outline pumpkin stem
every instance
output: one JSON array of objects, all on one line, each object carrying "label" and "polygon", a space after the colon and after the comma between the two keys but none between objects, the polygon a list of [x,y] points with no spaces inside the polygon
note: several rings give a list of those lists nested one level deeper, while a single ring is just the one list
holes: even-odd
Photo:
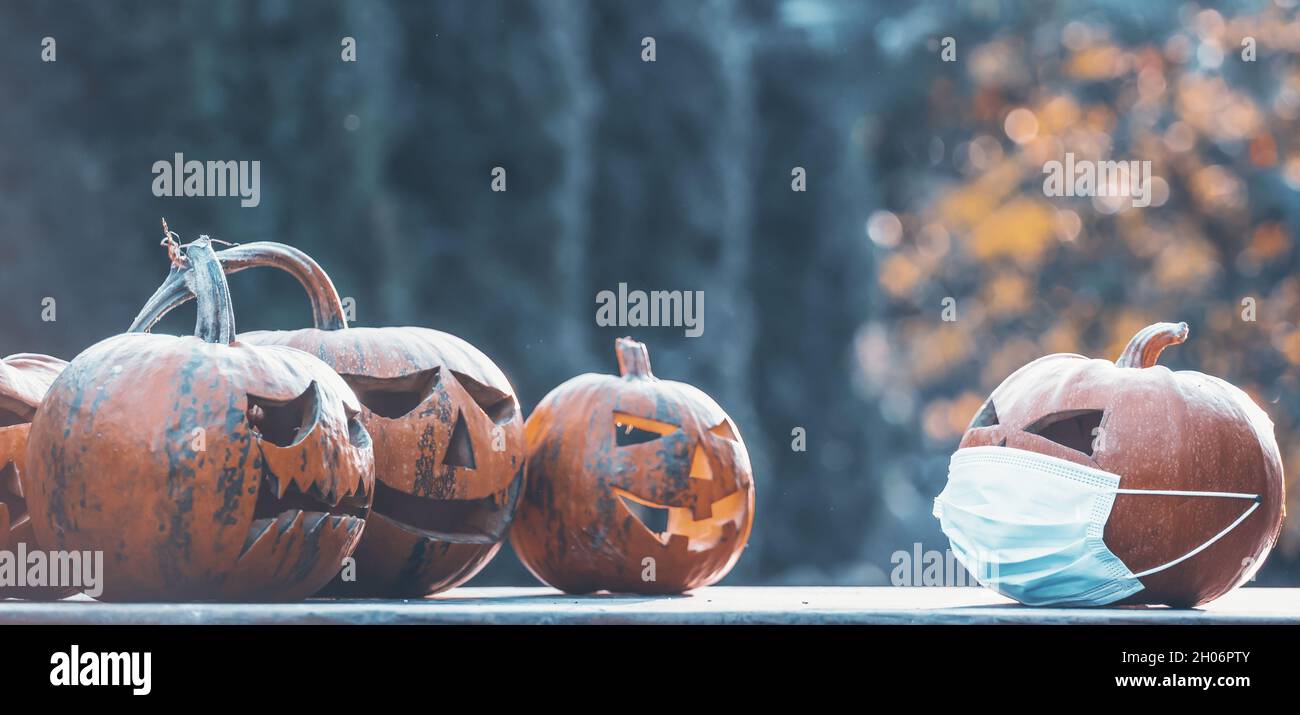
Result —
[{"label": "pumpkin stem", "polygon": [[312,309],[314,327],[323,330],[338,330],[347,328],[347,318],[339,295],[331,279],[314,259],[304,252],[291,246],[276,242],[261,241],[235,246],[221,251],[217,255],[224,270],[228,274],[259,266],[268,266],[280,269],[292,275],[307,292]]},{"label": "pumpkin stem", "polygon": [[[305,253],[288,245],[272,242],[254,242],[247,244],[238,244],[214,254],[222,269],[227,275],[257,266],[271,266],[289,272],[306,290],[312,307],[314,327],[324,330],[347,329],[347,321],[340,298],[330,278],[316,262]],[[162,244],[167,246],[172,265],[172,272],[146,304],[130,327],[128,332],[146,332],[167,313],[193,298],[194,293],[190,286],[192,266],[187,263],[182,246],[175,245],[174,233],[168,231]]]},{"label": "pumpkin stem", "polygon": [[170,263],[174,267],[182,267],[184,264],[184,260],[180,253],[180,244],[176,233],[170,230],[165,217],[161,217],[161,222],[164,233],[164,239],[159,243],[167,248]]},{"label": "pumpkin stem", "polygon": [[1149,325],[1138,332],[1130,341],[1116,362],[1118,367],[1148,368],[1155,365],[1162,351],[1169,346],[1183,343],[1188,338],[1189,328],[1185,322],[1175,323],[1163,322]]},{"label": "pumpkin stem", "polygon": [[616,352],[621,377],[653,378],[647,348],[645,344],[628,337],[616,338]]},{"label": "pumpkin stem", "polygon": [[183,253],[188,269],[186,284],[196,298],[197,316],[195,336],[209,343],[226,345],[234,342],[236,334],[235,321],[228,284],[210,240],[207,236],[202,236],[196,241],[179,247],[179,251]]}]

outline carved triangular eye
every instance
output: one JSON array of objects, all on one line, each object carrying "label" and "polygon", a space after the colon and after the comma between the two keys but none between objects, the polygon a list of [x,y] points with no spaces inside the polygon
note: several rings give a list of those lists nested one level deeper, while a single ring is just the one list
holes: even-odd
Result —
[{"label": "carved triangular eye", "polygon": [[724,418],[723,421],[711,428],[710,433],[731,441],[738,441],[729,419]]},{"label": "carved triangular eye", "polygon": [[517,411],[516,403],[513,397],[509,394],[487,385],[483,384],[460,372],[451,371],[480,409],[496,424],[504,424],[510,422],[514,417]]},{"label": "carved triangular eye", "polygon": [[615,411],[614,415],[616,446],[627,446],[649,442],[672,433],[679,429],[676,425],[652,419]]},{"label": "carved triangular eye", "polygon": [[440,367],[428,369],[393,378],[379,378],[362,375],[341,375],[346,383],[350,386],[360,402],[374,414],[387,419],[398,419],[410,413],[424,403],[437,387],[440,377]]},{"label": "carved triangular eye", "polygon": [[472,469],[476,468],[472,442],[469,434],[469,430],[463,415],[458,413],[457,417],[443,460],[445,465]]},{"label": "carved triangular eye", "polygon": [[992,426],[999,424],[999,419],[992,398],[989,398],[983,405],[979,411],[972,420],[967,429]]},{"label": "carved triangular eye", "polygon": [[320,418],[319,387],[313,380],[306,390],[299,396],[289,401],[277,401],[249,394],[246,417],[255,434],[277,446],[286,447],[296,444],[314,429]]},{"label": "carved triangular eye", "polygon": [[1026,428],[1027,432],[1037,434],[1063,446],[1091,457],[1094,451],[1094,443],[1104,415],[1104,410],[1073,410],[1046,415]]}]

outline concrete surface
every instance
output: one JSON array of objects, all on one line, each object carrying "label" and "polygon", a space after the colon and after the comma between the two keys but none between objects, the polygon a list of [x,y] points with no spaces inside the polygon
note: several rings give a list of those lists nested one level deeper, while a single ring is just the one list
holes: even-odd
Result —
[{"label": "concrete surface", "polygon": [[1300,589],[1242,588],[1200,609],[1183,610],[1154,607],[1087,609],[1025,608],[982,588],[719,587],[702,589],[684,596],[652,597],[619,595],[569,596],[547,588],[462,588],[421,600],[346,600],[318,599],[286,604],[211,604],[197,603],[107,604],[80,597],[52,603],[0,600],[0,624],[589,624],[1232,624],[1300,624]]}]

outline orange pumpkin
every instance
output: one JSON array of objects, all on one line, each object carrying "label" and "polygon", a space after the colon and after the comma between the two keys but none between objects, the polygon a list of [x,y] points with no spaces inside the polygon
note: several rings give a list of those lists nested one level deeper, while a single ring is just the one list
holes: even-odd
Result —
[{"label": "orange pumpkin", "polygon": [[40,544],[57,550],[104,550],[103,597],[108,600],[295,600],[316,592],[338,572],[361,535],[374,486],[371,441],[360,421],[361,406],[341,378],[317,358],[293,348],[236,343],[233,316],[224,275],[206,237],[182,247],[172,276],[181,275],[199,300],[196,336],[182,337],[130,333],[105,339],[78,355],[53,383],[33,421],[30,432],[27,488],[33,529]]},{"label": "orange pumpkin", "polygon": [[[29,551],[38,549],[31,527],[23,483],[26,476],[26,452],[31,420],[50,385],[68,363],[57,358],[34,354],[15,354],[0,360],[0,551],[16,552],[22,542]],[[62,598],[73,594],[73,590],[45,587],[0,587],[0,598]]]},{"label": "orange pumpkin", "polygon": [[[1174,372],[1155,363],[1165,347],[1184,342],[1189,332],[1186,323],[1157,323],[1138,332],[1115,363],[1073,354],[1047,355],[1019,369],[994,390],[963,436],[959,447],[1000,446],[1032,451],[1117,474],[1122,489],[1229,492],[1260,495],[1260,507],[1218,541],[1180,564],[1141,579],[1144,589],[1123,602],[1191,606],[1215,599],[1252,576],[1279,536],[1285,501],[1282,466],[1270,419],[1242,390],[1220,379],[1193,371]],[[1103,535],[1107,547],[1135,573],[1173,561],[1216,535],[1243,514],[1240,500],[1122,493],[1117,496]]]},{"label": "orange pumpkin", "polygon": [[582,593],[600,590],[646,593],[676,593],[716,583],[735,565],[749,536],[754,512],[754,485],[747,451],[734,423],[712,398],[689,384],[659,380],[652,374],[646,346],[629,338],[616,340],[620,377],[588,374],[573,378],[549,392],[526,421],[527,471],[525,494],[512,534],[512,544],[524,564],[542,581],[568,592]]},{"label": "orange pumpkin", "polygon": [[[227,274],[258,266],[272,266],[291,273],[308,292],[314,315],[314,328],[288,331],[263,331],[241,334],[240,341],[261,345],[285,345],[311,352],[333,367],[354,390],[363,407],[362,420],[375,441],[376,487],[373,509],[356,557],[355,580],[336,579],[329,593],[356,596],[417,597],[451,588],[471,578],[497,553],[513,518],[523,478],[523,420],[512,386],[498,367],[471,344],[447,333],[419,327],[350,328],[333,282],[314,260],[294,247],[272,242],[254,242],[216,253]],[[169,310],[192,297],[181,275],[171,277],[143,309],[131,330],[146,330]]]}]

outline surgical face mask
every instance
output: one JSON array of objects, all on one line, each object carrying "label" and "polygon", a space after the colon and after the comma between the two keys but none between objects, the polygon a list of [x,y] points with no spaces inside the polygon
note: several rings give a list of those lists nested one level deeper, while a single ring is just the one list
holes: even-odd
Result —
[{"label": "surgical face mask", "polygon": [[[1118,601],[1144,589],[1139,579],[1175,566],[1210,546],[1235,528],[1260,506],[1259,495],[1243,493],[1120,489],[1118,475],[1029,451],[1000,447],[976,447],[957,450],[951,459],[947,485],[935,500],[934,511],[956,557],[980,583],[1025,605],[1102,606]],[[1243,514],[1219,533],[1175,560],[1135,574],[1103,543],[1103,532],[1117,494],[1170,495],[1243,500]]]}]

